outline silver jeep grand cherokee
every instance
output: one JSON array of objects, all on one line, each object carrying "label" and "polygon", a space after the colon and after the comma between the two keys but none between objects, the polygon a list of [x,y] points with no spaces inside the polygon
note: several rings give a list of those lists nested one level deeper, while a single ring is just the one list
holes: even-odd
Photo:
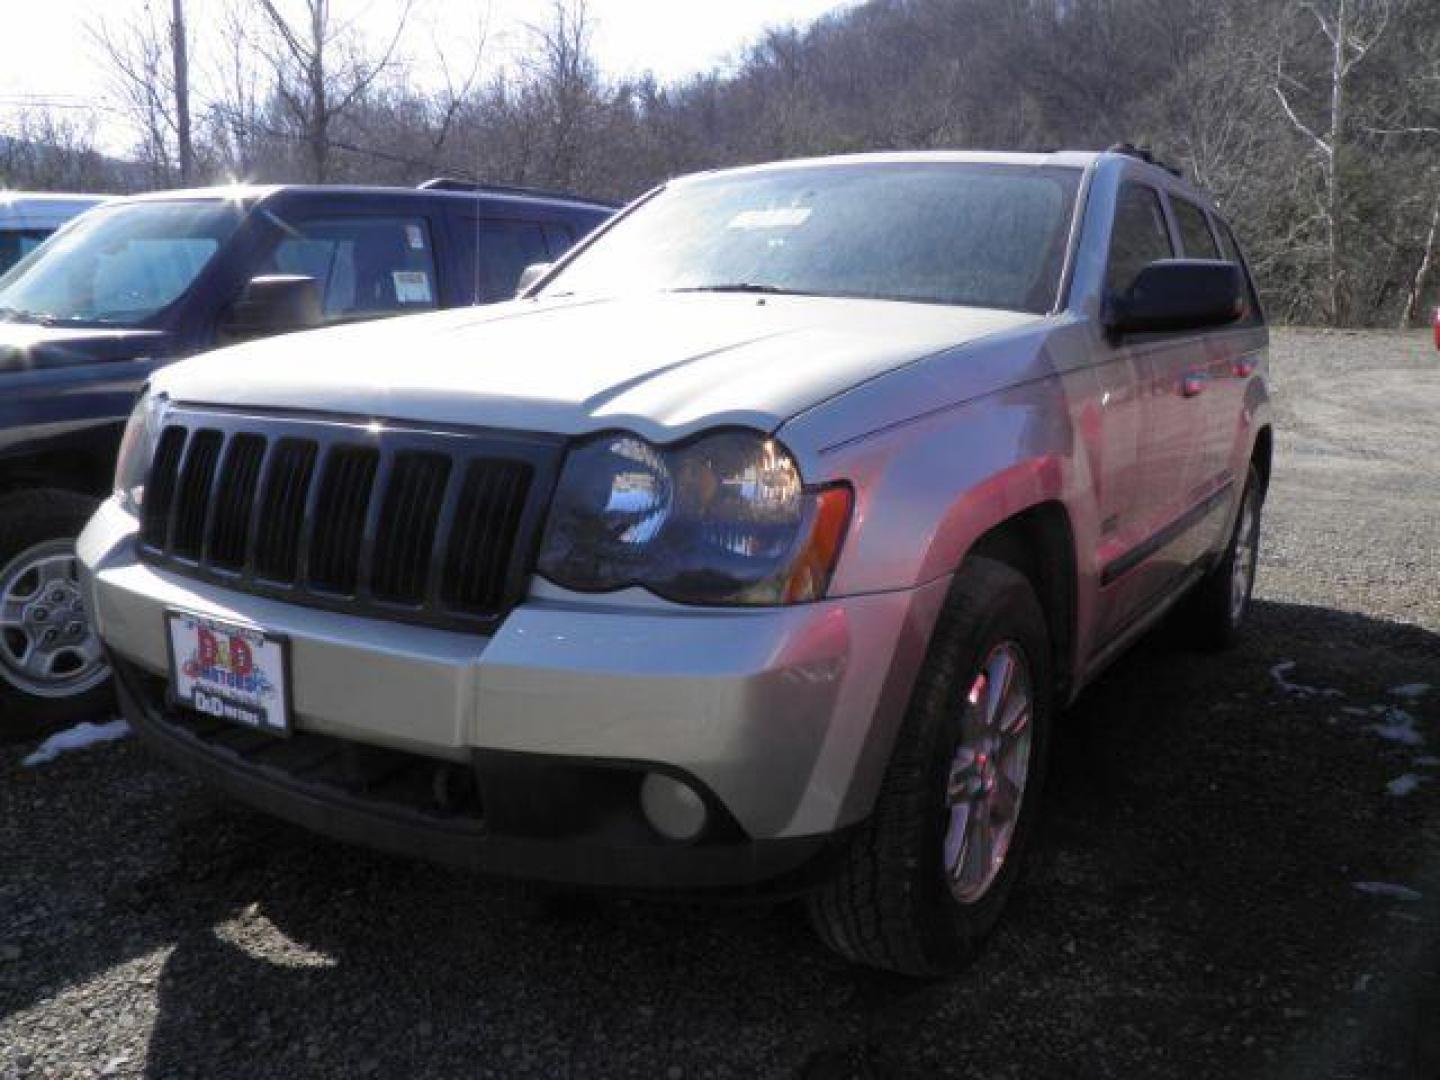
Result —
[{"label": "silver jeep grand cherokee", "polygon": [[653,191],[510,303],[301,335],[219,351],[158,373],[130,423],[114,492],[79,542],[90,606],[112,659],[126,716],[154,749],[247,802],[341,839],[536,880],[715,893],[804,891],[825,941],[853,960],[920,975],[955,969],[997,919],[1033,830],[1055,714],[1141,633],[1178,604],[1198,640],[1225,644],[1247,611],[1271,452],[1265,325],[1234,237],[1206,199],[1172,174],[1130,153],[906,153],[784,163],[688,177]]}]

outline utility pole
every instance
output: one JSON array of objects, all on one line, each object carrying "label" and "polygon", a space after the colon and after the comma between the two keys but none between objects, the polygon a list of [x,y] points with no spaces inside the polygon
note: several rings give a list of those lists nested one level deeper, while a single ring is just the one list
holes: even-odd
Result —
[{"label": "utility pole", "polygon": [[176,129],[180,178],[182,185],[189,186],[194,180],[194,154],[191,131],[190,104],[188,73],[188,47],[183,0],[172,0],[171,38],[174,85]]}]

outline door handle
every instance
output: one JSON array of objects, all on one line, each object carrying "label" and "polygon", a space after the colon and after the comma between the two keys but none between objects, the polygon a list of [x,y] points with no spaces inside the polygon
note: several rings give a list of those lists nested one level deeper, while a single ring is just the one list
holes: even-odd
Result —
[{"label": "door handle", "polygon": [[1204,391],[1209,380],[1208,372],[1192,371],[1185,374],[1182,381],[1182,395],[1187,398],[1197,396]]}]

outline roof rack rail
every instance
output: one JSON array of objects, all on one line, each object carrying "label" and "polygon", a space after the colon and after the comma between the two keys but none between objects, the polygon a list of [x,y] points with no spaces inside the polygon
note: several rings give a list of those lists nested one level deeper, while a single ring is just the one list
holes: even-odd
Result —
[{"label": "roof rack rail", "polygon": [[1165,170],[1178,178],[1183,178],[1182,170],[1158,159],[1150,148],[1137,146],[1127,142],[1118,142],[1107,147],[1107,152],[1125,155],[1155,166]]},{"label": "roof rack rail", "polygon": [[613,204],[570,192],[544,189],[535,187],[484,182],[448,177],[437,177],[416,185],[421,190],[444,191],[470,193],[487,193],[563,199],[613,209]]}]

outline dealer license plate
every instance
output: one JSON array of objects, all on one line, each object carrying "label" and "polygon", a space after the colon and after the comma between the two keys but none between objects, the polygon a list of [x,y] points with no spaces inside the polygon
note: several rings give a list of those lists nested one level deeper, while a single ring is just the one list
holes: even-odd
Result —
[{"label": "dealer license plate", "polygon": [[171,673],[171,693],[176,703],[210,716],[274,734],[288,734],[290,726],[286,640],[258,629],[183,612],[167,612]]}]

